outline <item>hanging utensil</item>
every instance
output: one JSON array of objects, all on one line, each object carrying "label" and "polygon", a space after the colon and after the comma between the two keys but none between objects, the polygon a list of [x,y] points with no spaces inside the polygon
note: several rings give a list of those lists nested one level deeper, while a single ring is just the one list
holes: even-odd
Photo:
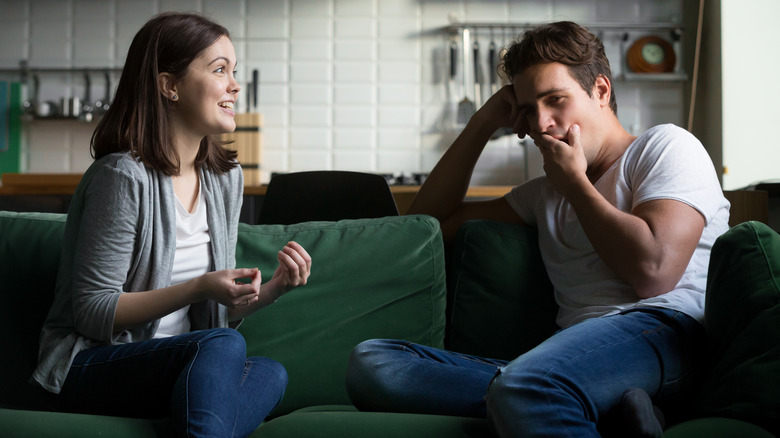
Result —
[{"label": "hanging utensil", "polygon": [[85,88],[84,95],[81,106],[81,110],[78,116],[81,121],[87,122],[91,122],[93,117],[93,108],[91,104],[91,79],[88,72],[85,70],[84,76],[85,84]]},{"label": "hanging utensil", "polygon": [[468,51],[467,42],[469,33],[469,29],[463,29],[462,32],[464,44],[463,45],[463,63],[464,67],[463,72],[464,98],[459,102],[458,109],[457,120],[458,124],[466,124],[476,111],[475,103],[468,98],[466,90],[467,90],[469,86],[466,70],[468,59]]},{"label": "hanging utensil", "polygon": [[475,32],[475,40],[473,46],[474,75],[474,79],[475,105],[478,109],[481,105],[482,98],[481,93],[481,74],[479,54],[479,44],[476,37],[477,35]]},{"label": "hanging utensil", "polygon": [[489,53],[488,57],[489,63],[489,81],[490,85],[491,95],[496,93],[498,89],[496,78],[497,73],[496,68],[496,59],[497,61],[496,47],[493,34],[493,30],[491,27],[491,40],[489,46]]},{"label": "hanging utensil", "polygon": [[457,73],[457,43],[454,34],[451,34],[448,46],[448,55],[447,60],[449,68],[447,81],[446,98],[447,101],[441,117],[436,124],[436,129],[440,131],[450,130],[452,126],[456,125],[457,119],[457,100],[455,90],[455,80]]},{"label": "hanging utensil", "polygon": [[245,93],[246,107],[246,113],[250,113],[251,111],[252,82],[247,81],[247,88]]},{"label": "hanging utensil", "polygon": [[108,110],[110,102],[111,82],[110,72],[106,69],[104,72],[105,83],[105,87],[104,94],[103,98],[96,101],[93,108],[93,112],[98,116],[102,116]]},{"label": "hanging utensil", "polygon": [[256,112],[258,107],[258,94],[260,77],[260,73],[258,69],[253,69],[252,74],[252,101],[253,111]]}]

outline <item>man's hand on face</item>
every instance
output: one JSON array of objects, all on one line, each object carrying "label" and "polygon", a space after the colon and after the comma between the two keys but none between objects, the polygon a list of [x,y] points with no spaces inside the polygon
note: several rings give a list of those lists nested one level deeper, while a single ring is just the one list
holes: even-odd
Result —
[{"label": "man's hand on face", "polygon": [[578,185],[588,181],[586,172],[588,164],[581,143],[581,133],[579,125],[573,124],[568,129],[565,136],[557,140],[553,135],[546,133],[539,134],[529,133],[542,155],[544,163],[544,170],[553,187],[565,197],[569,196]]}]

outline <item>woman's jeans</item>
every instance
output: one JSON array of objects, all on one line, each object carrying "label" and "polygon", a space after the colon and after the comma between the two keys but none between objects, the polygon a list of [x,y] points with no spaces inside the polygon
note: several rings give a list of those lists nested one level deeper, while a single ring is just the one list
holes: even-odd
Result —
[{"label": "woman's jeans", "polygon": [[634,387],[644,389],[657,401],[685,393],[682,389],[693,381],[695,367],[706,341],[703,327],[696,321],[681,312],[658,308],[642,308],[617,315],[591,319],[563,330],[511,362],[481,358],[395,340],[371,340],[360,344],[352,352],[347,373],[347,390],[354,404],[362,410],[409,412],[479,417],[488,417],[501,437],[598,437],[597,425],[599,418],[616,405],[624,391]]},{"label": "woman's jeans", "polygon": [[125,344],[94,347],[80,352],[76,356],[60,394],[51,398],[61,410],[108,415],[149,418],[172,416],[180,436],[245,437],[252,433],[281,400],[287,383],[287,374],[282,365],[270,359],[259,357],[246,358],[246,346],[243,337],[234,329],[218,328],[193,332],[176,336]]}]

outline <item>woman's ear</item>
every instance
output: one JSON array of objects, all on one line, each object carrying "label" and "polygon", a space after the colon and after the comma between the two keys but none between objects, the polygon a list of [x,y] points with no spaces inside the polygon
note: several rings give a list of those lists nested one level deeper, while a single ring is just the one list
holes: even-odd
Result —
[{"label": "woman's ear", "polygon": [[593,96],[598,99],[601,104],[605,106],[610,106],[611,86],[611,82],[606,76],[602,75],[598,75],[595,82],[593,89]]},{"label": "woman's ear", "polygon": [[178,100],[178,96],[177,87],[173,76],[169,73],[163,72],[158,75],[158,88],[163,96],[163,97],[174,101]]}]

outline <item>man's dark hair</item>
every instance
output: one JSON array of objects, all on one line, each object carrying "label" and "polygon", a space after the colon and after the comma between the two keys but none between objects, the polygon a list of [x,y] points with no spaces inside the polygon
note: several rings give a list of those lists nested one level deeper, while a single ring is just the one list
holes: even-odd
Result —
[{"label": "man's dark hair", "polygon": [[[597,77],[602,74],[612,83],[611,69],[605,53],[603,44],[598,37],[585,28],[573,22],[563,21],[543,25],[527,31],[516,41],[511,44],[502,56],[499,68],[510,82],[516,75],[535,65],[546,63],[557,62],[567,66],[572,76],[590,96]],[[609,105],[613,112],[617,115],[617,105],[613,86],[611,90]]]}]

